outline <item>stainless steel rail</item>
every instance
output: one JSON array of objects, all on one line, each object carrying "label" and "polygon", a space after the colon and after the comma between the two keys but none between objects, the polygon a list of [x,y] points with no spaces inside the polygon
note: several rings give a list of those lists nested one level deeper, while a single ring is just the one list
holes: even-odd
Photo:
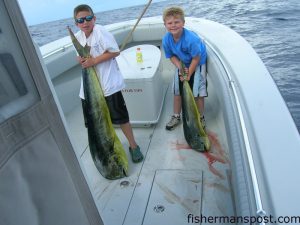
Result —
[{"label": "stainless steel rail", "polygon": [[[224,62],[216,50],[211,44],[206,41],[205,43],[209,46],[209,48],[213,50],[217,57],[220,61],[226,73],[228,80],[233,92],[234,97],[238,112],[241,127],[242,131],[242,134],[245,145],[248,162],[249,164],[250,174],[252,182],[254,193],[256,205],[256,212],[257,216],[263,216],[267,214],[263,208],[260,191],[258,185],[257,177],[253,159],[251,146],[250,144],[249,137],[244,118],[240,101],[237,92],[234,82],[230,73],[226,67]],[[264,224],[266,223],[262,223],[260,224]]]},{"label": "stainless steel rail", "polygon": [[73,45],[72,44],[72,43],[65,45],[50,52],[42,56],[44,59],[59,52],[63,52],[68,48]]}]

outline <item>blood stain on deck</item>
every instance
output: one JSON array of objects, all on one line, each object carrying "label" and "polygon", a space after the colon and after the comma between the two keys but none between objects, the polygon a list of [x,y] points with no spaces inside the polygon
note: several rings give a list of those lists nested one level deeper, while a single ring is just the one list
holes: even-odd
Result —
[{"label": "blood stain on deck", "polygon": [[[217,136],[214,132],[208,131],[207,134],[209,139],[211,143],[211,148],[206,152],[200,153],[204,155],[207,160],[209,170],[215,175],[221,178],[221,179],[225,179],[224,175],[213,166],[214,163],[217,162],[224,164],[231,163],[226,155],[226,154],[219,141]],[[172,149],[179,150],[192,150],[192,148],[186,143],[180,143],[177,139],[176,143],[171,143],[172,145]],[[179,160],[183,160],[186,158],[184,157],[180,157]]]}]

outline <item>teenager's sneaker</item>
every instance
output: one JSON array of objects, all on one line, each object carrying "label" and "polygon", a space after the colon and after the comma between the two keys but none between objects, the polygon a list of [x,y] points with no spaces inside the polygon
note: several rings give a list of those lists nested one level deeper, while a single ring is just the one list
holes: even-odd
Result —
[{"label": "teenager's sneaker", "polygon": [[203,115],[201,118],[200,116],[200,121],[202,126],[205,132],[206,130],[206,123],[205,118]]},{"label": "teenager's sneaker", "polygon": [[179,115],[178,117],[174,115],[170,118],[172,119],[167,123],[166,128],[167,130],[171,130],[175,128],[180,122],[180,120],[181,120]]},{"label": "teenager's sneaker", "polygon": [[144,158],[139,146],[137,146],[137,147],[133,149],[130,147],[129,146],[129,151],[133,162],[136,163],[143,161],[143,157]]}]

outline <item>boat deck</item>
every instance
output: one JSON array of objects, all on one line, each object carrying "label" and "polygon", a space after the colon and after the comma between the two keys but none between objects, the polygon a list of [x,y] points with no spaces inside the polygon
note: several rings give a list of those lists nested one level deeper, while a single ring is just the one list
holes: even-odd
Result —
[{"label": "boat deck", "polygon": [[[235,215],[232,190],[230,182],[231,172],[226,141],[222,117],[210,117],[209,112],[206,112],[207,128],[212,145],[211,151],[207,153],[196,152],[188,146],[184,138],[182,124],[172,131],[167,131],[164,126],[171,117],[173,106],[173,98],[171,85],[168,85],[164,105],[160,119],[157,124],[147,127],[134,127],[133,131],[136,139],[145,157],[143,162],[136,164],[132,163],[128,150],[128,142],[118,127],[116,131],[124,147],[129,159],[129,176],[118,180],[108,180],[102,177],[94,165],[89,151],[87,133],[84,126],[81,105],[66,116],[71,138],[85,172],[98,209],[105,225],[176,224],[180,225],[193,223],[199,224],[199,216],[230,216]],[[207,221],[203,220],[201,224],[206,224]]]}]

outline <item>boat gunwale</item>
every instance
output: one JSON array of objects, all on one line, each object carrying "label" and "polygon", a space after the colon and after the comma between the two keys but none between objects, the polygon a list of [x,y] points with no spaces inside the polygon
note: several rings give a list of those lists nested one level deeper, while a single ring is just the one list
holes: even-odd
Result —
[{"label": "boat gunwale", "polygon": [[[256,208],[256,212],[257,216],[265,216],[266,214],[262,204],[260,189],[259,189],[257,176],[255,168],[253,159],[252,150],[246,125],[239,97],[237,93],[236,86],[232,76],[224,61],[218,53],[218,52],[208,41],[204,42],[211,48],[221,63],[228,79],[228,81],[233,93],[235,103],[237,108],[237,112],[239,117],[240,126],[242,131],[242,135],[245,146],[248,162],[248,163],[250,170],[250,174],[252,182],[252,185],[255,197]],[[266,223],[261,223],[264,224]]]}]

